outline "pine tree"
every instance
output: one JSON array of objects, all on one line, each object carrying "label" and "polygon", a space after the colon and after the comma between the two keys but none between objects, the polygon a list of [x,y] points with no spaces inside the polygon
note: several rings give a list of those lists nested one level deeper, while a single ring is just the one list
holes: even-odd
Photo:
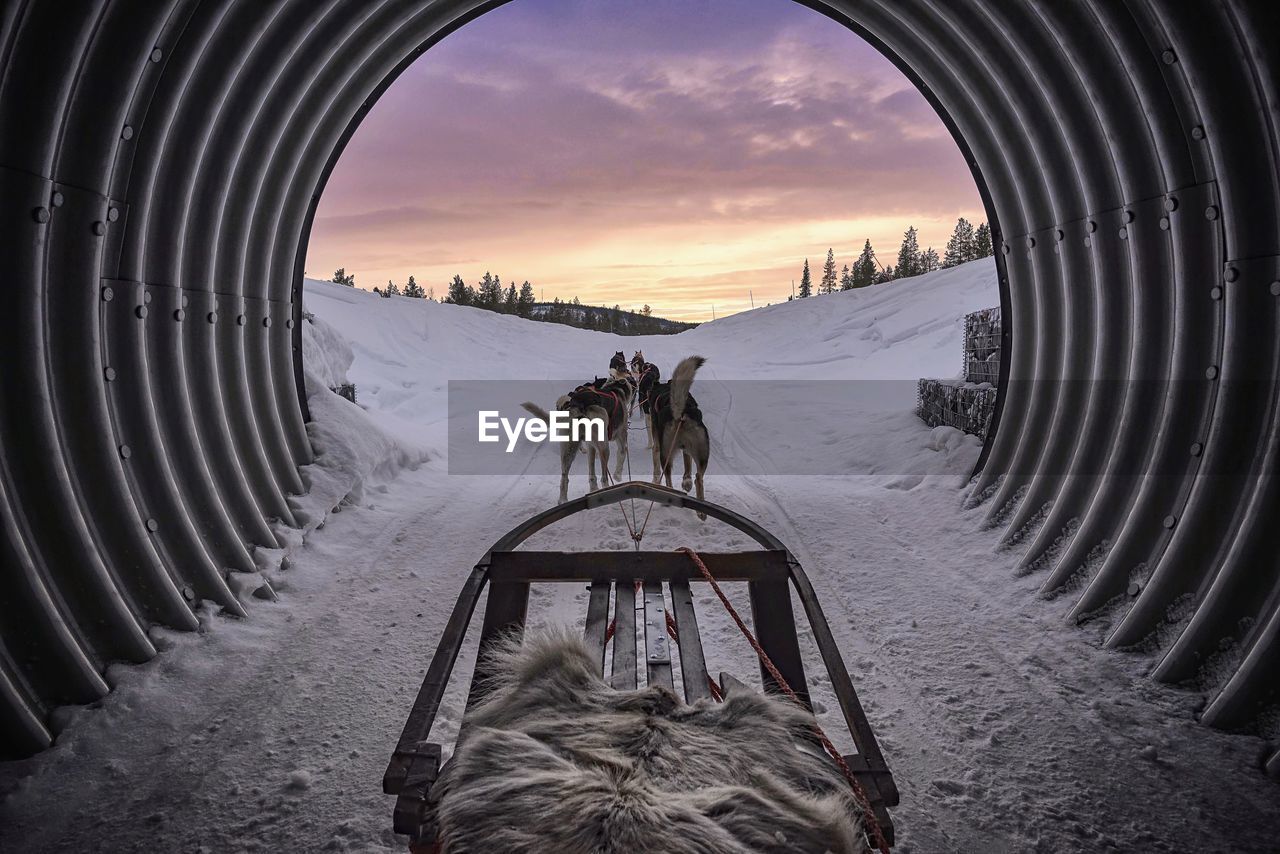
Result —
[{"label": "pine tree", "polygon": [[347,274],[344,268],[338,268],[333,275],[332,282],[351,287],[355,286],[355,278],[354,274]]},{"label": "pine tree", "polygon": [[511,282],[508,287],[503,302],[503,313],[510,314],[516,314],[518,310],[518,298],[514,282]]},{"label": "pine tree", "polygon": [[853,275],[847,264],[843,266],[840,278],[840,290],[844,291],[853,289],[855,286]]},{"label": "pine tree", "polygon": [[420,299],[425,296],[423,289],[416,282],[415,277],[410,275],[403,291],[403,296]]},{"label": "pine tree", "polygon": [[980,258],[989,257],[994,254],[990,227],[988,223],[984,222],[975,229],[974,236],[974,258]]},{"label": "pine tree", "polygon": [[798,296],[801,298],[806,298],[812,296],[812,287],[810,270],[808,261],[806,257],[804,264]]},{"label": "pine tree", "polygon": [[905,233],[898,255],[897,264],[895,270],[895,278],[906,278],[917,275],[921,272],[921,262],[917,231],[912,225]]},{"label": "pine tree", "polygon": [[878,266],[875,253],[868,239],[864,243],[864,247],[858,259],[854,264],[851,273],[854,288],[866,287],[876,282],[878,273]]},{"label": "pine tree", "polygon": [[974,259],[976,257],[975,250],[975,235],[972,225],[963,217],[958,220],[951,237],[946,246],[942,264],[943,268],[950,268]]},{"label": "pine tree", "polygon": [[926,273],[936,271],[940,266],[940,260],[936,251],[930,245],[921,255],[921,273]]},{"label": "pine tree", "polygon": [[465,284],[460,275],[455,275],[451,281],[449,287],[445,302],[452,303],[458,305],[467,305],[471,304],[471,289]]},{"label": "pine tree", "polygon": [[837,286],[837,279],[836,268],[833,249],[829,248],[827,258],[824,264],[823,272],[818,293],[827,294],[834,292]]},{"label": "pine tree", "polygon": [[388,298],[392,296],[400,295],[400,292],[396,285],[390,280],[388,280],[387,286],[383,293],[383,296]]},{"label": "pine tree", "polygon": [[504,295],[499,278],[486,271],[480,282],[476,292],[475,301],[475,306],[495,311],[500,310]]},{"label": "pine tree", "polygon": [[890,265],[877,273],[875,277],[875,283],[880,284],[892,281],[896,278],[896,272],[894,267]]},{"label": "pine tree", "polygon": [[652,316],[652,310],[649,304],[645,304],[641,310],[641,314],[645,317],[648,318]]},{"label": "pine tree", "polygon": [[533,288],[529,281],[525,280],[521,286],[518,298],[517,312],[522,317],[529,318],[532,313],[532,308],[536,300]]}]

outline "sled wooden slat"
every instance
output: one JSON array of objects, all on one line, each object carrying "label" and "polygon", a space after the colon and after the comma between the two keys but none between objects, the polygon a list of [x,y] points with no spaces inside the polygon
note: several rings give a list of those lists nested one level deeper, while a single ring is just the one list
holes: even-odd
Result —
[{"label": "sled wooden slat", "polygon": [[669,586],[678,640],[684,695],[687,704],[711,696],[706,674],[706,664],[689,582],[681,580],[673,580]]},{"label": "sled wooden slat", "polygon": [[667,633],[666,618],[666,609],[661,581],[646,580],[643,585],[644,639],[648,685],[660,685],[674,691],[673,671],[671,660],[670,640]]},{"label": "sled wooden slat", "polygon": [[405,724],[395,750],[384,775],[383,788],[386,794],[399,794],[415,762],[430,762],[433,755],[438,765],[438,751],[431,751],[427,741],[469,623],[485,583],[485,569],[478,567],[472,572],[459,595]]},{"label": "sled wooden slat", "polygon": [[613,687],[623,690],[635,689],[637,685],[636,653],[635,594],[634,580],[622,580],[615,585],[615,631],[613,641],[612,675],[610,683]]},{"label": "sled wooden slat", "polygon": [[[647,578],[669,581],[680,579],[697,582],[703,578],[686,555],[673,552],[524,552],[494,551],[491,555],[491,581],[577,581],[586,583],[596,580],[620,581]],[[717,581],[787,580],[788,575],[787,552],[778,550],[755,550],[735,553],[699,553]]]},{"label": "sled wooden slat", "polygon": [[[801,700],[806,709],[812,709],[799,647],[797,631],[791,606],[790,588],[786,580],[750,581],[749,590],[753,625],[758,640],[782,675]],[[784,693],[761,662],[760,670],[765,690],[771,693]]]},{"label": "sled wooden slat", "polygon": [[899,793],[857,694],[817,597],[806,575],[797,563],[792,562],[791,578],[803,607],[817,646],[851,735],[859,754],[869,770],[878,775],[886,804],[893,806],[899,802]]},{"label": "sled wooden slat", "polygon": [[497,639],[510,633],[522,634],[527,612],[530,584],[523,581],[491,581],[487,604],[484,616],[480,641],[480,655],[477,661],[467,703],[468,710],[483,697],[483,685],[488,674],[483,655],[484,651]]},{"label": "sled wooden slat", "polygon": [[608,622],[609,600],[612,585],[607,581],[592,581],[590,588],[590,595],[584,631],[584,641],[591,652],[597,675],[603,676],[604,655]]}]

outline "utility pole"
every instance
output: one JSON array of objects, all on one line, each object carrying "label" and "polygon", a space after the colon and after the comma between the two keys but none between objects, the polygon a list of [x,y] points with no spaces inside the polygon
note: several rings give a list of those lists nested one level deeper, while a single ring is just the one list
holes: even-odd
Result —
[{"label": "utility pole", "polygon": [[751,290],[749,288],[749,298],[751,302],[751,306],[753,310],[754,309],[754,305],[753,294]]},{"label": "utility pole", "polygon": [[713,317],[713,322],[716,318],[716,317],[714,305],[711,306]]},{"label": "utility pole", "polygon": [[795,297],[795,283],[794,279],[792,279],[791,284],[791,294],[793,300]]}]

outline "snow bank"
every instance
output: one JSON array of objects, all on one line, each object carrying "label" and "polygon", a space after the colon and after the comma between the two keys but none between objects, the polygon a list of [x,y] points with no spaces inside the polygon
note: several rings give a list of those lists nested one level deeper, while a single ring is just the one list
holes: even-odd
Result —
[{"label": "snow bank", "polygon": [[[303,328],[304,373],[311,420],[306,426],[315,456],[313,462],[299,470],[309,492],[289,499],[304,534],[323,522],[327,513],[339,511],[342,505],[362,503],[366,487],[391,481],[401,470],[414,468],[431,458],[424,448],[409,446],[389,434],[363,408],[330,390],[350,382],[347,373],[354,359],[352,346],[336,329],[321,318],[308,318]],[[294,541],[298,536],[290,532],[277,532]]]}]

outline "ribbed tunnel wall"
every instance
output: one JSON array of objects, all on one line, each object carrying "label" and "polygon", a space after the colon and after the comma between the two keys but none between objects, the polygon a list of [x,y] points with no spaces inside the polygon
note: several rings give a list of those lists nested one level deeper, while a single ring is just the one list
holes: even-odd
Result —
[{"label": "ribbed tunnel wall", "polygon": [[[297,468],[309,460],[299,368],[300,264],[316,199],[344,142],[382,89],[433,41],[495,3],[403,0],[14,0],[0,5],[0,234],[6,271],[0,327],[0,498],[4,511],[0,654],[4,754],[30,754],[51,741],[50,709],[103,696],[107,663],[149,659],[151,624],[194,628],[193,602],[210,599],[239,614],[226,574],[253,569],[252,547],[276,544],[269,522],[294,523],[288,497],[305,489]],[[997,236],[1008,371],[975,496],[1051,591],[1070,590],[1078,618],[1103,613],[1112,645],[1153,649],[1157,679],[1194,683],[1210,697],[1202,717],[1214,726],[1245,727],[1276,698],[1280,667],[1280,525],[1277,477],[1280,340],[1280,170],[1274,4],[1264,2],[835,0],[811,4],[859,31],[888,54],[935,104],[971,162]]]}]

